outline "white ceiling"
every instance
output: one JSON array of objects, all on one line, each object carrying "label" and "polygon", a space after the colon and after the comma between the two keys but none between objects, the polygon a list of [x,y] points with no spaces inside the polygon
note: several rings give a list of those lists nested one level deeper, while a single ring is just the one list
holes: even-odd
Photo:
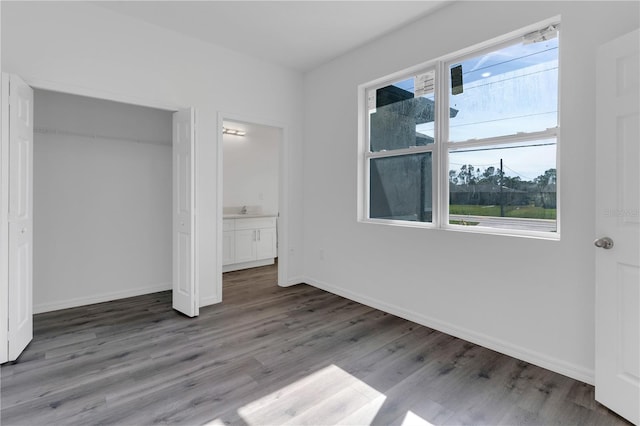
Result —
[{"label": "white ceiling", "polygon": [[432,12],[453,0],[403,1],[211,1],[108,1],[94,3],[112,10],[195,38],[301,71],[309,70]]}]

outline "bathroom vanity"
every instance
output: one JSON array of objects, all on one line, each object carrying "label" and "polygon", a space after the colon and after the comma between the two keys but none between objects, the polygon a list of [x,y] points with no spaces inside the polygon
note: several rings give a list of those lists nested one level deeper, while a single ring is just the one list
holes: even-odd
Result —
[{"label": "bathroom vanity", "polygon": [[225,214],[223,220],[223,272],[226,272],[273,264],[277,255],[277,219],[276,215],[252,214]]}]

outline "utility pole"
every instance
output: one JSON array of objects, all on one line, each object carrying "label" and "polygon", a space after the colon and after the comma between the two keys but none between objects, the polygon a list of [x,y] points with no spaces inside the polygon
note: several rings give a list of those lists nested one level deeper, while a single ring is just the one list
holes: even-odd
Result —
[{"label": "utility pole", "polygon": [[503,165],[503,159],[500,159],[500,185],[499,189],[500,193],[500,216],[504,218],[504,208],[503,189],[503,180],[504,176]]}]

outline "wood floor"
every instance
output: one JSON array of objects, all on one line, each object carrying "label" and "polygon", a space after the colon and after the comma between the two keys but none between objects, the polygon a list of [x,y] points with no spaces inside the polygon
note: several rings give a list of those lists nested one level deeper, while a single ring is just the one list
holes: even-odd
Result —
[{"label": "wood floor", "polygon": [[172,311],[170,291],[49,313],[35,315],[35,338],[17,362],[1,368],[1,419],[3,425],[121,424],[126,425],[151,424],[324,425],[476,424],[537,425],[622,425],[629,424],[594,401],[594,387],[305,285],[288,288],[277,288],[275,266],[224,274],[224,303],[202,309],[199,317],[192,320]]}]

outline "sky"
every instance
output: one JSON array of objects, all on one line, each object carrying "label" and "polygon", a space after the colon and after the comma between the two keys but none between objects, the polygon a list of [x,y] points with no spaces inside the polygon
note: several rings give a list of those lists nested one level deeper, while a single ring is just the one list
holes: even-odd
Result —
[{"label": "sky", "polygon": [[[524,45],[520,43],[469,58],[450,67],[462,66],[462,94],[449,94],[449,107],[458,111],[456,116],[450,119],[449,130],[449,140],[455,142],[516,134],[520,132],[530,132],[543,131],[557,126],[558,92],[558,37],[542,42]],[[458,170],[462,164],[471,164],[484,170],[488,166],[499,167],[501,157],[505,166],[504,173],[509,176],[519,176],[524,180],[531,180],[544,173],[547,169],[556,167],[556,147],[554,139],[528,142],[536,147],[487,150],[471,152],[456,152],[451,154],[449,169]],[[416,125],[416,132],[433,135],[433,122]],[[413,92],[413,78],[394,84]]]}]

